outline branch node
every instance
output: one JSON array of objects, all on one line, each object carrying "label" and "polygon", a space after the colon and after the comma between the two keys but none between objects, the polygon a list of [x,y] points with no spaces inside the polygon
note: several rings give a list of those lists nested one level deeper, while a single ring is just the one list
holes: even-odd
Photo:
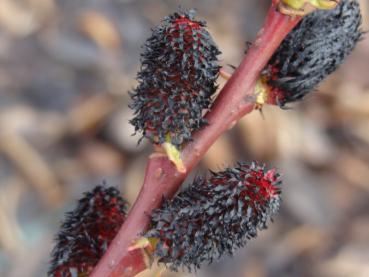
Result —
[{"label": "branch node", "polygon": [[322,9],[327,10],[335,8],[340,2],[340,0],[281,0],[281,1],[278,5],[278,11],[282,13],[283,14],[291,16],[304,16],[316,10],[317,9]]}]

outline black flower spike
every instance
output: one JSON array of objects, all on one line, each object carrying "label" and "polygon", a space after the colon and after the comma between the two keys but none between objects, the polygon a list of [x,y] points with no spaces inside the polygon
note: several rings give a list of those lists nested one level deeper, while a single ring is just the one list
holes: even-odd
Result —
[{"label": "black flower spike", "polygon": [[324,79],[336,69],[353,50],[363,33],[360,29],[362,19],[358,2],[353,0],[344,0],[335,8],[328,11],[318,10],[304,17],[291,33],[287,36],[271,59],[267,68],[264,76],[271,88],[271,96],[268,101],[274,104],[278,104],[282,107],[287,103],[302,99],[307,93],[311,91]]},{"label": "black flower spike", "polygon": [[122,198],[119,191],[115,187],[96,186],[93,191],[85,193],[84,197],[80,199],[75,210],[68,212],[59,232],[56,237],[56,244],[52,252],[52,258],[48,276],[61,277],[88,276],[96,264],[106,251],[108,246],[117,233],[126,216],[126,203]]},{"label": "black flower spike", "polygon": [[219,258],[224,254],[232,255],[236,249],[245,245],[247,241],[257,235],[257,231],[267,228],[267,223],[278,210],[280,203],[280,191],[279,186],[281,182],[279,176],[274,169],[266,171],[264,167],[254,163],[250,165],[240,162],[237,167],[213,174],[207,179],[197,179],[187,189],[180,193],[172,200],[165,200],[161,208],[152,214],[151,228],[144,236],[159,239],[154,254],[159,258],[159,262],[167,264],[173,270],[178,270],[179,266],[190,270],[199,268],[202,263],[210,263]]},{"label": "black flower spike", "polygon": [[206,29],[206,23],[202,21],[196,21],[194,9],[187,12],[178,12],[165,18],[162,23],[154,29],[152,35],[144,45],[144,52],[141,56],[142,65],[138,77],[139,85],[131,94],[133,101],[131,107],[135,113],[135,117],[130,121],[134,126],[136,131],[142,132],[143,136],[149,139],[156,144],[161,144],[165,142],[169,142],[178,147],[191,139],[191,133],[201,128],[207,122],[202,118],[203,112],[211,105],[211,97],[215,92],[217,87],[215,83],[218,76],[219,68],[217,57],[220,53]]}]

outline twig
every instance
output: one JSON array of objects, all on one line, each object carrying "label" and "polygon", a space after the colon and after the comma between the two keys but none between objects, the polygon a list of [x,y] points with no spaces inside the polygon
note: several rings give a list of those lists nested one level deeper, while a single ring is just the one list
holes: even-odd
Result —
[{"label": "twig", "polygon": [[[182,159],[188,173],[194,168],[217,138],[231,127],[246,114],[254,109],[256,96],[254,92],[254,86],[260,74],[272,55],[285,37],[299,21],[302,17],[284,15],[277,11],[276,6],[277,1],[273,1],[265,23],[257,38],[240,65],[221,91],[212,109],[205,117],[210,124],[193,135],[193,141],[186,145],[181,154]],[[132,255],[127,248],[144,232],[150,221],[150,215],[153,210],[159,207],[164,197],[172,197],[187,175],[177,171],[174,165],[162,154],[155,153],[150,156],[147,167],[143,186],[138,197],[121,229],[103,257],[92,273],[90,277],[121,276],[130,277],[145,269],[146,265],[142,262],[137,264],[137,255]]]}]

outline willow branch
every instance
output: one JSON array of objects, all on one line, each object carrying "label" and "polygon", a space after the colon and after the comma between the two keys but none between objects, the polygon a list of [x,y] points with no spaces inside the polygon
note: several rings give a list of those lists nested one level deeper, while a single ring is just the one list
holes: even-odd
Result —
[{"label": "willow branch", "polygon": [[143,234],[150,222],[150,215],[153,210],[159,207],[164,197],[172,197],[179,188],[188,173],[196,166],[212,144],[216,141],[218,137],[229,129],[246,114],[254,110],[256,97],[254,90],[255,84],[261,72],[268,62],[272,55],[285,37],[299,21],[302,17],[284,15],[277,11],[274,0],[264,25],[259,33],[256,40],[233,75],[222,89],[211,110],[206,116],[209,125],[194,134],[192,142],[188,143],[182,151],[181,156],[187,173],[179,173],[173,164],[163,154],[155,153],[150,156],[147,166],[143,185],[138,197],[121,229],[92,273],[91,277],[119,276],[130,277],[145,269],[147,264],[141,254],[141,261],[137,261],[138,251],[128,251],[131,244]]}]

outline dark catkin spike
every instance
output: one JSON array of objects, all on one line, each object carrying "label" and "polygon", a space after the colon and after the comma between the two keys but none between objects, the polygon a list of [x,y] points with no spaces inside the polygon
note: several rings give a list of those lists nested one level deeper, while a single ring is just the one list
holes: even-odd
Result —
[{"label": "dark catkin spike", "polygon": [[247,241],[257,235],[257,231],[267,228],[267,223],[278,210],[280,203],[280,187],[281,182],[279,176],[274,169],[268,170],[257,164],[238,163],[236,167],[227,169],[221,172],[211,173],[208,179],[196,179],[187,189],[180,193],[172,200],[164,200],[162,207],[152,214],[151,228],[145,236],[159,239],[154,255],[159,258],[159,262],[164,263],[172,270],[177,270],[182,267],[191,270],[199,268],[203,263],[208,264],[218,259],[224,254],[232,255],[236,249],[245,245]]},{"label": "dark catkin spike", "polygon": [[308,93],[314,90],[319,83],[336,69],[353,50],[363,33],[360,29],[362,19],[358,2],[353,0],[343,0],[335,9],[327,11],[319,10],[305,16],[302,20],[285,39],[271,59],[268,66],[265,71],[267,81],[272,89],[272,98],[271,102],[283,106],[288,103],[302,99]]},{"label": "dark catkin spike", "polygon": [[220,52],[207,31],[205,22],[195,20],[195,13],[193,9],[186,12],[177,12],[165,18],[162,23],[154,29],[151,37],[146,41],[141,59],[142,64],[137,78],[139,83],[136,89],[130,93],[133,100],[131,107],[135,111],[135,116],[130,122],[134,125],[136,132],[142,132],[143,136],[149,139],[156,144],[161,144],[166,141],[170,142],[178,147],[191,139],[191,133],[207,124],[203,117],[203,112],[211,106],[211,97],[217,89],[216,80],[218,76],[219,68],[217,56]]},{"label": "dark catkin spike", "polygon": [[85,193],[83,198],[79,200],[77,207],[72,211],[67,213],[64,221],[61,226],[60,230],[56,237],[56,244],[52,252],[52,258],[48,276],[57,277],[65,277],[88,276],[96,264],[106,251],[108,246],[115,236],[126,217],[126,203],[120,195],[120,193],[115,187],[97,186],[90,192]]}]

